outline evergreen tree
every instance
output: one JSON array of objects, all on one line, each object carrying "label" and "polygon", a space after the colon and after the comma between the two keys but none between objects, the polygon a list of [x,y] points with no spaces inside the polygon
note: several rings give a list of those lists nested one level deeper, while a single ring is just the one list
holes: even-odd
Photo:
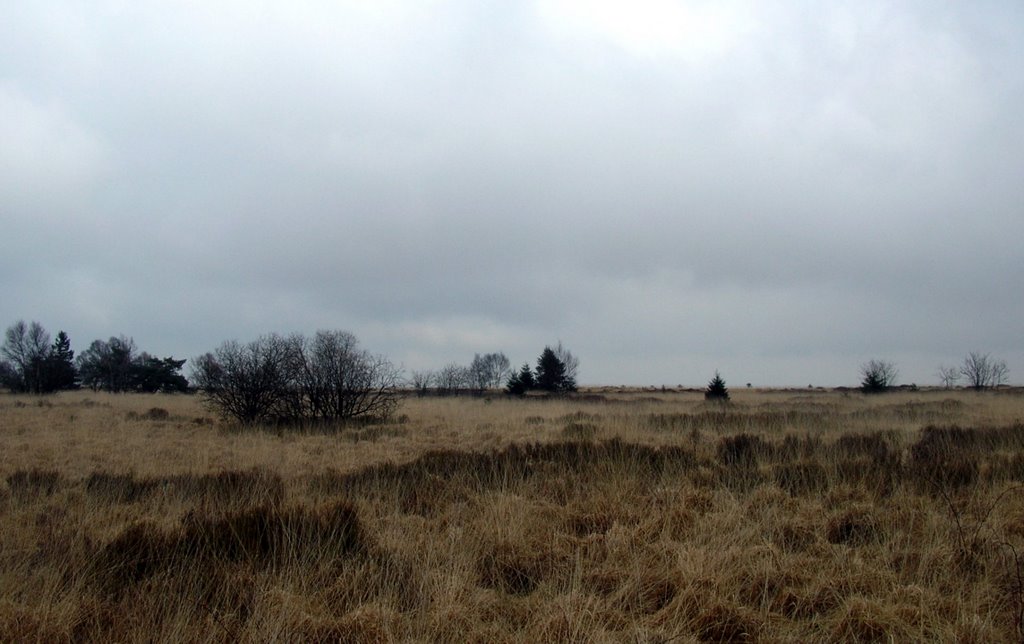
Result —
[{"label": "evergreen tree", "polygon": [[704,397],[707,400],[729,401],[729,394],[724,380],[717,370],[714,377],[709,383],[705,391]]},{"label": "evergreen tree", "polygon": [[520,381],[526,390],[528,391],[537,387],[536,381],[533,372],[527,363],[524,363],[519,374]]},{"label": "evergreen tree", "polygon": [[186,359],[176,360],[172,357],[161,359],[143,352],[132,362],[131,389],[137,391],[148,393],[162,392],[167,393],[187,391],[188,383],[185,377],[181,375],[180,371],[185,363]]},{"label": "evergreen tree", "polygon": [[536,386],[533,374],[528,364],[524,364],[519,372],[514,372],[509,378],[506,385],[506,392],[511,395],[523,395],[528,391],[535,388]]},{"label": "evergreen tree", "polygon": [[536,379],[536,385],[538,389],[554,393],[558,392],[571,391],[575,389],[575,382],[566,378],[566,370],[565,365],[557,356],[554,350],[550,346],[545,348],[538,360]]},{"label": "evergreen tree", "polygon": [[46,374],[46,387],[48,391],[56,391],[76,388],[78,375],[74,362],[74,352],[70,347],[70,339],[63,330],[58,333],[47,359]]}]

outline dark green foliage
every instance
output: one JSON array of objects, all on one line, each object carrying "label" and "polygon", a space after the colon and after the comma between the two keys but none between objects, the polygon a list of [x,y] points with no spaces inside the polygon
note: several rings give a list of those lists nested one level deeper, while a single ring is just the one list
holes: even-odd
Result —
[{"label": "dark green foliage", "polygon": [[132,338],[121,337],[111,337],[108,341],[94,340],[89,347],[79,355],[77,360],[82,384],[96,390],[101,389],[113,392],[122,392],[131,390],[132,380],[132,364],[136,357],[135,352],[136,348]]},{"label": "dark green foliage", "polygon": [[134,341],[124,336],[112,337],[107,341],[95,340],[88,349],[80,354],[77,361],[82,385],[98,390],[117,392],[171,393],[188,391],[188,382],[180,372],[186,360],[177,360],[172,357],[160,359],[145,352],[137,353]]},{"label": "dark green foliage", "polygon": [[524,395],[526,392],[536,388],[536,384],[533,373],[528,364],[524,364],[519,372],[513,373],[509,378],[506,385],[506,392],[511,395]]},{"label": "dark green foliage", "polygon": [[538,359],[536,371],[536,389],[553,393],[576,392],[577,386],[574,377],[567,370],[566,364],[551,347],[546,347]]},{"label": "dark green foliage", "polygon": [[165,392],[165,393],[184,392],[188,390],[188,382],[180,372],[186,361],[185,359],[177,360],[171,357],[161,359],[143,352],[132,364],[131,388],[136,391],[148,393]]},{"label": "dark green foliage", "polygon": [[74,353],[70,347],[70,340],[65,331],[60,330],[54,342],[50,354],[47,359],[45,381],[47,390],[54,391],[77,388],[78,373],[74,363]]},{"label": "dark green foliage", "polygon": [[14,392],[21,391],[23,387],[21,378],[13,364],[6,360],[0,360],[0,387],[4,387]]},{"label": "dark green foliage", "polygon": [[714,378],[709,383],[704,394],[705,400],[722,401],[729,401],[729,394],[724,380],[716,370]]}]

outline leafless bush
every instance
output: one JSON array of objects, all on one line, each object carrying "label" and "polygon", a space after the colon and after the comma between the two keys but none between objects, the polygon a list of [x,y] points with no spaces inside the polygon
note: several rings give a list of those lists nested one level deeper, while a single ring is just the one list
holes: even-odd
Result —
[{"label": "leafless bush", "polygon": [[193,381],[212,407],[225,416],[246,424],[271,422],[293,424],[371,417],[386,419],[397,407],[400,372],[387,359],[359,349],[355,336],[345,331],[319,331],[310,339],[298,334],[287,338],[272,333],[245,345],[230,341],[194,361]]}]

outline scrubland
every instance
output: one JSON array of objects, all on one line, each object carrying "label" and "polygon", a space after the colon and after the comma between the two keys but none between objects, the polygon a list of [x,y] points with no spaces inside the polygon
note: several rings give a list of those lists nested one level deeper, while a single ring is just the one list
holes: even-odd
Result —
[{"label": "scrubland", "polygon": [[705,403],[697,392],[607,390],[565,399],[407,398],[391,422],[295,430],[234,427],[211,416],[196,397],[68,393],[47,397],[0,396],[0,641],[479,641],[680,642],[703,641],[1021,641],[1024,604],[1024,393],[921,391],[872,396],[830,391],[736,391],[730,404]]}]

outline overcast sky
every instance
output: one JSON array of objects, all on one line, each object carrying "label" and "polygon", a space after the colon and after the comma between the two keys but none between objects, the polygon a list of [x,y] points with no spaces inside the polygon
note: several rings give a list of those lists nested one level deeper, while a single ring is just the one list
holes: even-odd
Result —
[{"label": "overcast sky", "polygon": [[580,358],[581,384],[704,384],[719,368],[729,385],[857,385],[859,365],[874,357],[896,362],[902,382],[935,383],[937,369],[977,349],[1008,361],[1011,382],[1024,382],[1024,3],[990,1],[712,2],[556,0],[193,1],[163,2],[11,0],[0,6],[0,326],[25,318],[68,333],[77,352],[94,339],[126,334],[151,353],[191,358],[231,339],[340,327],[409,370],[470,362],[475,352],[503,351],[518,365],[560,340]]}]

